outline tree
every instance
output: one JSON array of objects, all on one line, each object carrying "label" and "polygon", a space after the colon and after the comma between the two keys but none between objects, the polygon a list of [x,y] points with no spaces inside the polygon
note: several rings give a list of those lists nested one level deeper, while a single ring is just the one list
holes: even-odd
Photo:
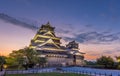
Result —
[{"label": "tree", "polygon": [[0,71],[3,71],[3,65],[6,63],[5,58],[4,56],[0,56]]},{"label": "tree", "polygon": [[94,61],[89,61],[85,60],[86,65],[96,65],[96,62]]},{"label": "tree", "polygon": [[116,59],[119,64],[120,64],[120,56],[116,56]]},{"label": "tree", "polygon": [[120,56],[116,56],[117,64],[117,68],[120,69]]},{"label": "tree", "polygon": [[5,60],[6,60],[6,64],[8,69],[10,68],[14,69],[18,67],[18,63],[16,59],[17,58],[11,57],[6,57]]},{"label": "tree", "polygon": [[[10,63],[15,64],[11,66],[19,65],[18,66],[18,68],[22,67],[23,63],[24,65],[25,59],[24,61],[25,57],[24,59],[24,53],[23,49],[21,49],[17,51],[11,51],[13,52],[9,54],[9,58],[7,60],[8,62],[6,63],[12,64]],[[13,61],[14,61],[14,62],[13,63]]]},{"label": "tree", "polygon": [[34,65],[38,63],[41,65],[44,65],[42,64],[46,63],[46,58],[44,58],[38,57],[38,53],[34,50],[27,47],[23,49],[19,49],[18,51],[14,51],[8,55],[10,56],[10,57],[16,60],[16,61],[20,67],[23,66],[27,71],[28,67],[30,68],[33,68]]},{"label": "tree", "polygon": [[108,56],[103,56],[97,59],[97,64],[102,65],[104,65],[105,68],[112,68],[114,64],[114,60],[109,56],[107,57]]},{"label": "tree", "polygon": [[18,62],[18,65],[21,67],[22,66],[26,67],[24,68],[27,69],[27,67],[33,67],[34,65],[37,61],[37,55],[38,55],[36,51],[27,47],[23,49],[19,49],[18,51],[14,51],[8,55],[12,58],[15,58],[16,62]]},{"label": "tree", "polygon": [[39,57],[37,61],[37,63],[39,64],[39,68],[41,65],[43,68],[43,66],[47,61],[45,57]]}]

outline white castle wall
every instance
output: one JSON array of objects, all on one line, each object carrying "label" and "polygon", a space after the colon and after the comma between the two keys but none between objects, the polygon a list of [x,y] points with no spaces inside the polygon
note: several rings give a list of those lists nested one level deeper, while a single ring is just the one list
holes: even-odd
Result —
[{"label": "white castle wall", "polygon": [[[47,57],[47,63],[50,65],[55,65],[59,64],[64,65],[74,65],[73,59],[71,58],[64,58],[60,57],[62,58],[58,57]],[[80,59],[77,59],[76,61],[76,65],[82,66],[83,64],[84,66],[84,61]]]},{"label": "white castle wall", "polygon": [[66,63],[66,58],[62,58],[54,57],[47,57],[48,64],[59,64]]}]

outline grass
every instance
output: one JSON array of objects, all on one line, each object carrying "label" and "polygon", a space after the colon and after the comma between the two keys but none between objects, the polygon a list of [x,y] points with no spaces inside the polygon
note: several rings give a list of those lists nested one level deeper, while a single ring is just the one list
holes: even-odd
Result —
[{"label": "grass", "polygon": [[89,76],[87,75],[83,75],[71,73],[41,73],[37,74],[10,74],[5,76]]}]

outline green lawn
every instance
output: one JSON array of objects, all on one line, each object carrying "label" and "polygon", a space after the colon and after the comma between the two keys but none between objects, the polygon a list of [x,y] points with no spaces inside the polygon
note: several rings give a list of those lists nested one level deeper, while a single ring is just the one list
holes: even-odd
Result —
[{"label": "green lawn", "polygon": [[8,76],[89,76],[87,75],[81,75],[70,73],[42,73],[38,74],[17,74],[5,75]]}]

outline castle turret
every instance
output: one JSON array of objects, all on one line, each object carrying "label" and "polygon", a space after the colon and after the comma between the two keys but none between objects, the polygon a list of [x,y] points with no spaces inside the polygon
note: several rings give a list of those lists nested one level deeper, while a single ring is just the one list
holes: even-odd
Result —
[{"label": "castle turret", "polygon": [[79,48],[79,44],[75,41],[71,41],[73,42],[69,42],[66,46],[66,48],[67,48],[69,53],[69,57],[73,58],[73,64],[76,65],[83,65],[84,63],[84,55],[85,53],[80,52]]},{"label": "castle turret", "polygon": [[70,42],[65,46],[69,49],[73,49],[76,50],[74,49],[78,50],[79,44],[74,41]]}]

